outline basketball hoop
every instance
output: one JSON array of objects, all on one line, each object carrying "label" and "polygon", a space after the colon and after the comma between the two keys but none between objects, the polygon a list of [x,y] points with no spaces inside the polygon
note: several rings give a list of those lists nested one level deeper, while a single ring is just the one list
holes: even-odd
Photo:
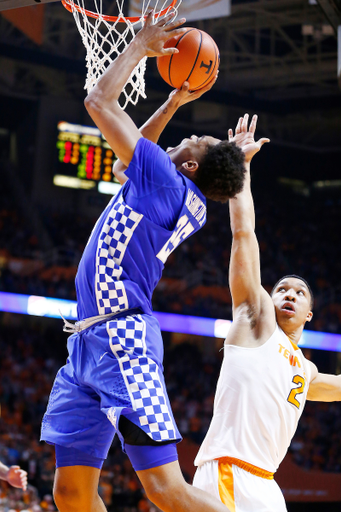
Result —
[{"label": "basketball hoop", "polygon": [[[86,49],[86,58],[87,74],[84,88],[89,92],[95,85],[100,77],[115,58],[121,54],[135,36],[138,25],[143,22],[148,12],[153,8],[155,13],[155,20],[163,17],[173,10],[177,14],[177,9],[182,0],[135,0],[134,4],[141,2],[141,14],[137,16],[125,16],[123,11],[124,5],[124,0],[116,0],[117,15],[113,16],[104,14],[102,0],[90,0],[94,7],[92,11],[85,7],[85,0],[62,0],[63,6],[72,13]],[[129,102],[136,105],[140,96],[146,99],[144,78],[147,56],[139,62],[132,72],[122,91],[120,107],[124,110]]]}]

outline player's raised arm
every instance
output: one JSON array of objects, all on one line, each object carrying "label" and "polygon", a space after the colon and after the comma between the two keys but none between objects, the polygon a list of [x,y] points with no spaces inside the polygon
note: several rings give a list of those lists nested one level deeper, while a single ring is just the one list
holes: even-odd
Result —
[{"label": "player's raised arm", "polygon": [[177,28],[186,21],[183,18],[177,21],[171,22],[172,14],[154,24],[154,16],[152,12],[147,16],[144,26],[132,41],[124,52],[114,60],[92,90],[85,99],[85,105],[90,115],[123,165],[128,166],[132,158],[137,142],[142,135],[130,117],[119,107],[118,100],[124,86],[134,68],[143,57],[169,55],[179,51],[175,48],[163,48],[164,43],[172,36],[181,35],[185,29]]},{"label": "player's raised arm", "polygon": [[233,239],[232,244],[229,274],[229,283],[233,301],[233,308],[234,316],[240,306],[247,306],[246,313],[252,312],[253,317],[260,313],[260,301],[262,292],[260,270],[259,246],[255,233],[255,214],[250,182],[250,163],[253,157],[269,139],[261,139],[255,143],[254,136],[258,117],[254,115],[248,128],[249,115],[245,114],[244,118],[239,119],[234,135],[231,129],[228,133],[230,142],[234,142],[241,148],[245,155],[246,176],[243,189],[235,198],[229,201],[230,219]]},{"label": "player's raised arm", "polygon": [[[178,109],[183,105],[199,98],[205,93],[210,90],[216,81],[218,74],[207,85],[199,90],[191,92],[189,89],[189,83],[185,81],[181,89],[173,90],[166,101],[148,120],[139,130],[142,136],[155,143],[157,143],[161,134]],[[126,167],[119,159],[114,163],[113,172],[118,181],[122,184],[128,179],[125,173]]]}]

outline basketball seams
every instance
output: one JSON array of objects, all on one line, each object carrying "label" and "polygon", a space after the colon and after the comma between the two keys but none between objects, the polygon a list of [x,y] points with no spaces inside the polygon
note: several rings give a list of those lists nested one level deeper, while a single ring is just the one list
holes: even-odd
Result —
[{"label": "basketball seams", "polygon": [[[172,54],[170,58],[169,64],[168,67],[168,77],[169,81],[173,88],[174,86],[175,88],[171,79],[171,66],[174,54]],[[182,35],[177,42],[174,47],[177,48],[178,45],[183,38],[192,31],[197,29],[193,28],[191,28]]]},{"label": "basketball seams", "polygon": [[215,56],[214,61],[214,65],[212,66],[212,70],[210,74],[202,84],[197,89],[197,90],[205,86],[212,78],[212,76],[216,69],[217,59],[217,49],[216,45],[213,40],[209,42],[212,44],[214,51]]},{"label": "basketball seams", "polygon": [[[186,32],[179,37],[176,41],[168,40],[165,47],[174,47],[180,50],[181,54],[174,54],[167,56],[157,58],[157,66],[160,74],[171,87],[180,88],[185,81],[190,82],[190,91],[197,91],[208,84],[216,74],[219,67],[219,50],[215,42],[210,35],[203,31],[193,27],[187,27]],[[205,73],[210,70],[209,76]],[[189,34],[188,38],[186,39],[187,34]],[[201,70],[202,67],[207,69]]]},{"label": "basketball seams", "polygon": [[203,37],[202,36],[202,32],[199,30],[198,29],[200,36],[200,42],[196,58],[193,65],[191,70],[188,76],[185,81],[187,81],[190,77],[195,67],[199,57],[202,45],[202,41]]},{"label": "basketball seams", "polygon": [[212,70],[209,76],[200,86],[195,89],[196,90],[200,89],[201,88],[211,80],[214,72],[217,72],[216,65],[217,67],[218,56],[217,47],[214,41],[215,40],[212,40],[212,44],[214,49],[215,55],[215,59],[214,64],[212,68]]}]

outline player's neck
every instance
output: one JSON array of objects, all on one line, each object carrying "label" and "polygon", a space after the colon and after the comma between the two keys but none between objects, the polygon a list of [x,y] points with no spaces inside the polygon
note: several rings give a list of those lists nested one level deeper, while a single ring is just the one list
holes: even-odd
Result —
[{"label": "player's neck", "polygon": [[304,325],[302,325],[298,327],[296,327],[286,324],[286,322],[282,322],[281,321],[282,325],[278,324],[283,331],[289,338],[292,342],[293,343],[297,345],[299,342],[301,338],[304,327]]},{"label": "player's neck", "polygon": [[189,171],[182,165],[178,167],[177,166],[177,170],[182,174],[187,177],[187,178],[193,182],[194,182],[194,173],[193,171]]}]

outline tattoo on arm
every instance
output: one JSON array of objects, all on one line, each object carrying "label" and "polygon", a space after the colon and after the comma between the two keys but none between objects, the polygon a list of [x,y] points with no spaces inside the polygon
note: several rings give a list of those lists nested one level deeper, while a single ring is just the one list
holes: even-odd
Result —
[{"label": "tattoo on arm", "polygon": [[163,114],[167,114],[168,110],[167,106],[163,111]]}]

